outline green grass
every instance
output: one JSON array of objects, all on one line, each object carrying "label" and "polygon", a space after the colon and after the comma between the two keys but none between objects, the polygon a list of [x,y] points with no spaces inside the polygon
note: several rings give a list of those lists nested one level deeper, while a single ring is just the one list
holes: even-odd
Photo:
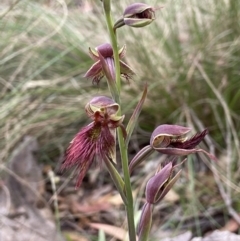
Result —
[{"label": "green grass", "polygon": [[[235,0],[192,1],[166,1],[145,1],[154,6],[163,6],[156,14],[156,20],[150,26],[140,29],[121,28],[118,32],[120,45],[127,44],[126,60],[137,74],[130,83],[123,83],[123,96],[124,111],[128,118],[136,104],[136,97],[140,96],[145,82],[149,84],[149,93],[141,115],[136,133],[133,137],[139,146],[147,143],[151,132],[157,125],[164,123],[172,123],[188,125],[197,130],[205,127],[209,129],[211,138],[206,144],[205,149],[215,148],[218,157],[225,155],[221,170],[227,169],[221,173],[234,183],[238,182],[240,153],[239,143],[240,129],[240,36],[240,2]],[[92,12],[83,12],[75,6],[73,1],[55,1],[50,3],[26,0],[22,0],[14,6],[4,5],[0,17],[0,30],[1,34],[0,49],[0,155],[2,162],[6,162],[10,156],[11,152],[24,135],[36,135],[41,145],[40,161],[50,163],[54,165],[80,127],[87,123],[83,106],[94,95],[107,93],[106,83],[103,79],[99,86],[92,86],[92,82],[81,77],[93,63],[88,54],[88,47],[94,47],[108,41],[106,29],[99,2],[92,1],[93,7]],[[132,1],[113,1],[115,21],[119,18],[126,5]],[[232,193],[238,194],[233,188]],[[222,184],[226,187],[226,182]]]}]

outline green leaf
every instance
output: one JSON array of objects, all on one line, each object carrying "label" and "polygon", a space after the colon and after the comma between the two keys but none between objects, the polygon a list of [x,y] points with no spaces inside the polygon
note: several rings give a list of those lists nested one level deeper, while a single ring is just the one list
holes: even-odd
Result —
[{"label": "green leaf", "polygon": [[110,159],[106,158],[105,157],[104,162],[105,164],[117,189],[119,192],[119,193],[121,196],[124,203],[125,204],[127,204],[127,199],[125,193],[125,184],[122,178],[117,170]]},{"label": "green leaf", "polygon": [[147,84],[145,84],[144,90],[142,96],[133,113],[129,121],[126,129],[127,133],[127,137],[125,142],[126,144],[127,147],[130,140],[132,133],[135,127],[138,120],[138,118],[142,109],[142,107],[146,98],[147,94]]}]

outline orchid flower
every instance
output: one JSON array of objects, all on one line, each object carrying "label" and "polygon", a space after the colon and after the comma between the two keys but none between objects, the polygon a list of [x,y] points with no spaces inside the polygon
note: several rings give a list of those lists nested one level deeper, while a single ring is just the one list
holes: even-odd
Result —
[{"label": "orchid flower", "polygon": [[115,29],[119,28],[125,25],[132,27],[137,27],[135,28],[143,27],[150,24],[155,18],[155,10],[150,6],[144,3],[134,3],[130,5],[125,9],[125,10],[122,17],[115,23],[114,28]]},{"label": "orchid flower", "polygon": [[119,109],[119,105],[110,98],[105,96],[94,97],[86,106],[85,109],[87,114],[93,121],[88,125],[82,128],[70,143],[69,147],[66,151],[65,158],[62,164],[61,169],[66,169],[76,165],[79,169],[79,176],[77,182],[76,187],[80,186],[85,175],[87,171],[90,167],[96,158],[101,165],[102,160],[103,161],[109,160],[114,155],[116,143],[115,130],[118,126],[124,130],[122,123],[125,116],[118,116],[117,113]]},{"label": "orchid flower", "polygon": [[[106,76],[112,80],[113,82],[115,79],[115,68],[113,55],[113,51],[112,47],[108,42],[97,47],[96,50],[89,48],[89,53],[91,58],[95,61],[96,61],[85,74],[84,77],[93,79],[92,80],[92,82],[98,84],[103,77]],[[125,55],[126,51],[126,47],[125,45],[119,50],[120,66],[120,72],[123,77],[127,80],[131,79],[131,76],[134,75],[134,71],[127,64],[121,60]],[[104,67],[107,66],[106,68]]]},{"label": "orchid flower", "polygon": [[186,135],[190,132],[191,128],[175,125],[163,124],[165,125],[159,125],[153,132],[150,139],[150,144],[145,147],[137,153],[130,163],[129,168],[130,172],[140,163],[155,151],[157,151],[163,154],[181,156],[187,156],[187,155],[201,152],[207,155],[210,159],[217,160],[214,156],[202,149],[196,147],[204,138],[208,134],[208,130],[206,129],[201,132],[196,134],[189,138],[188,139]]}]

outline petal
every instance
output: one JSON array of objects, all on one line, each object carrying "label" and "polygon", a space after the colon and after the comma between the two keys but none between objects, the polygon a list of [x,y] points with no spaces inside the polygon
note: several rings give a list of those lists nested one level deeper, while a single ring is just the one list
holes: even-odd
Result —
[{"label": "petal", "polygon": [[164,148],[155,148],[155,150],[163,154],[174,155],[183,156],[187,156],[187,155],[196,153],[201,152],[205,154],[211,159],[217,161],[217,158],[211,154],[202,149],[183,149],[177,148],[168,147]]},{"label": "petal", "polygon": [[131,67],[121,60],[120,61],[120,72],[127,80],[133,78],[131,77],[136,74],[134,72],[131,68]]},{"label": "petal", "polygon": [[181,136],[186,134],[192,129],[188,127],[178,126],[180,125],[174,125],[164,124],[159,126],[153,131],[152,135],[153,137],[157,135],[172,136]]},{"label": "petal", "polygon": [[125,117],[125,115],[119,116],[118,116],[115,114],[114,114],[110,116],[110,124],[114,126],[116,125],[119,126],[118,123],[122,123]]},{"label": "petal", "polygon": [[98,52],[89,47],[89,54],[91,58],[95,61],[98,61],[99,59]]},{"label": "petal", "polygon": [[[121,116],[113,115],[108,119],[110,119],[108,123],[109,128],[113,129],[117,129],[115,128],[119,127],[123,130],[124,134],[126,134],[126,130],[122,124],[125,117],[125,115]],[[126,138],[126,135],[125,136]]]},{"label": "petal", "polygon": [[173,167],[171,162],[164,166],[162,170],[161,170],[154,176],[148,181],[146,188],[146,198],[148,202],[153,204],[156,203],[157,199],[157,197],[161,194],[161,190],[163,186],[169,179],[171,175]]},{"label": "petal", "polygon": [[115,33],[116,29],[121,27],[125,25],[123,17],[122,17],[116,21],[113,28]]},{"label": "petal", "polygon": [[152,7],[144,3],[134,3],[130,5],[125,9],[123,16],[125,19],[125,17],[129,17],[133,16],[137,14],[139,14],[147,10],[153,11]]},{"label": "petal", "polygon": [[168,144],[170,144],[170,138],[172,137],[176,138],[181,137],[188,133],[191,129],[191,128],[175,125],[171,125],[165,124],[157,127],[153,132],[151,136],[150,143],[151,147],[152,145],[154,149],[160,146],[162,141],[164,141],[164,137],[169,137],[168,140],[169,138]]},{"label": "petal", "polygon": [[138,28],[139,27],[143,27],[150,24],[154,19],[142,18],[124,18],[124,22],[126,26],[127,25],[129,26]]},{"label": "petal", "polygon": [[155,148],[155,150],[163,154],[172,155],[185,156],[187,155],[196,153],[198,149],[183,149],[171,147],[165,147],[161,148],[161,147],[159,148]]},{"label": "petal", "polygon": [[86,104],[85,109],[89,117],[91,117],[95,114],[93,113],[97,112],[97,111],[104,114],[107,113],[108,115],[109,116],[116,115],[119,109],[119,105],[111,98],[106,96],[97,96],[93,98],[92,99],[89,103]]},{"label": "petal", "polygon": [[96,61],[98,62],[94,63],[91,67],[86,73],[83,77],[87,78],[91,78],[93,82],[93,83],[97,83],[97,85],[103,76],[102,67],[100,61]]},{"label": "petal", "polygon": [[106,70],[103,66],[103,69],[107,78],[108,75],[111,76],[111,80],[115,80],[115,68],[114,59],[111,57],[107,57],[106,59],[105,57],[105,62],[107,67]]},{"label": "petal", "polygon": [[106,76],[110,92],[111,92],[112,97],[116,100],[120,99],[119,98],[119,91],[116,85],[115,76],[115,70],[113,58],[106,58],[109,60],[105,61],[107,60],[102,56],[100,52],[99,53],[99,57],[103,70],[103,71]]},{"label": "petal", "polygon": [[157,195],[156,200],[156,202],[158,202],[162,200],[170,190],[179,178],[182,170],[179,170],[177,174],[170,180],[169,181],[164,188],[161,193],[158,194],[160,195]]},{"label": "petal", "polygon": [[89,103],[89,104],[101,107],[103,107],[117,105],[118,105],[111,97],[103,96],[95,96],[97,97],[93,97]]},{"label": "petal", "polygon": [[99,55],[99,53],[105,58],[112,57],[113,55],[113,51],[112,47],[109,43],[105,43],[101,45],[100,45],[96,48],[98,53]]},{"label": "petal", "polygon": [[104,73],[104,74],[110,83],[116,84],[115,83],[115,71],[114,62],[112,58],[104,58],[99,51],[99,58],[102,69]]},{"label": "petal", "polygon": [[125,56],[126,52],[126,45],[122,45],[124,46],[118,51],[119,57],[121,59]]}]

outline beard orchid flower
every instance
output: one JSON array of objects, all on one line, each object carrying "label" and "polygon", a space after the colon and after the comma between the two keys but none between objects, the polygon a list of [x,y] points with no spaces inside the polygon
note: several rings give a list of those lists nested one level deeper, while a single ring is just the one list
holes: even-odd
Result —
[{"label": "beard orchid flower", "polygon": [[115,134],[117,126],[118,127],[122,128],[123,132],[125,130],[122,123],[125,116],[118,116],[117,113],[119,109],[119,105],[110,98],[105,96],[99,96],[92,99],[85,107],[86,112],[88,116],[92,121],[90,124],[82,128],[70,143],[70,144],[66,151],[64,160],[61,167],[62,170],[70,168],[76,165],[79,170],[78,179],[76,184],[76,188],[80,186],[85,175],[87,171],[90,167],[95,159],[101,164],[101,162],[111,159],[115,154],[116,139]]},{"label": "beard orchid flower", "polygon": [[130,5],[125,9],[125,10],[122,17],[114,24],[114,29],[120,28],[121,27],[125,25],[132,27],[138,28],[146,26],[153,22],[155,19],[155,12],[154,8],[144,3],[134,3]]},{"label": "beard orchid flower", "polygon": [[130,172],[140,163],[147,157],[155,151],[159,152],[163,154],[179,156],[186,156],[190,154],[193,154],[201,152],[207,155],[211,160],[216,160],[216,157],[215,157],[206,151],[202,149],[196,147],[204,138],[208,134],[208,130],[206,129],[201,132],[196,134],[189,138],[185,136],[190,132],[191,128],[177,125],[171,125],[165,124],[163,125],[159,125],[153,132],[150,139],[150,145],[145,147],[137,153],[130,163],[129,168]]},{"label": "beard orchid flower", "polygon": [[[112,81],[116,80],[115,79],[115,67],[113,55],[113,51],[112,47],[108,42],[97,47],[96,46],[96,50],[89,48],[89,54],[90,56],[95,62],[85,74],[84,77],[92,79],[92,82],[98,84],[103,77],[105,76]],[[134,71],[127,64],[121,60],[125,55],[126,51],[126,46],[124,45],[118,52],[120,60],[120,72],[123,77],[127,80],[131,79],[131,76],[134,75]]]}]

